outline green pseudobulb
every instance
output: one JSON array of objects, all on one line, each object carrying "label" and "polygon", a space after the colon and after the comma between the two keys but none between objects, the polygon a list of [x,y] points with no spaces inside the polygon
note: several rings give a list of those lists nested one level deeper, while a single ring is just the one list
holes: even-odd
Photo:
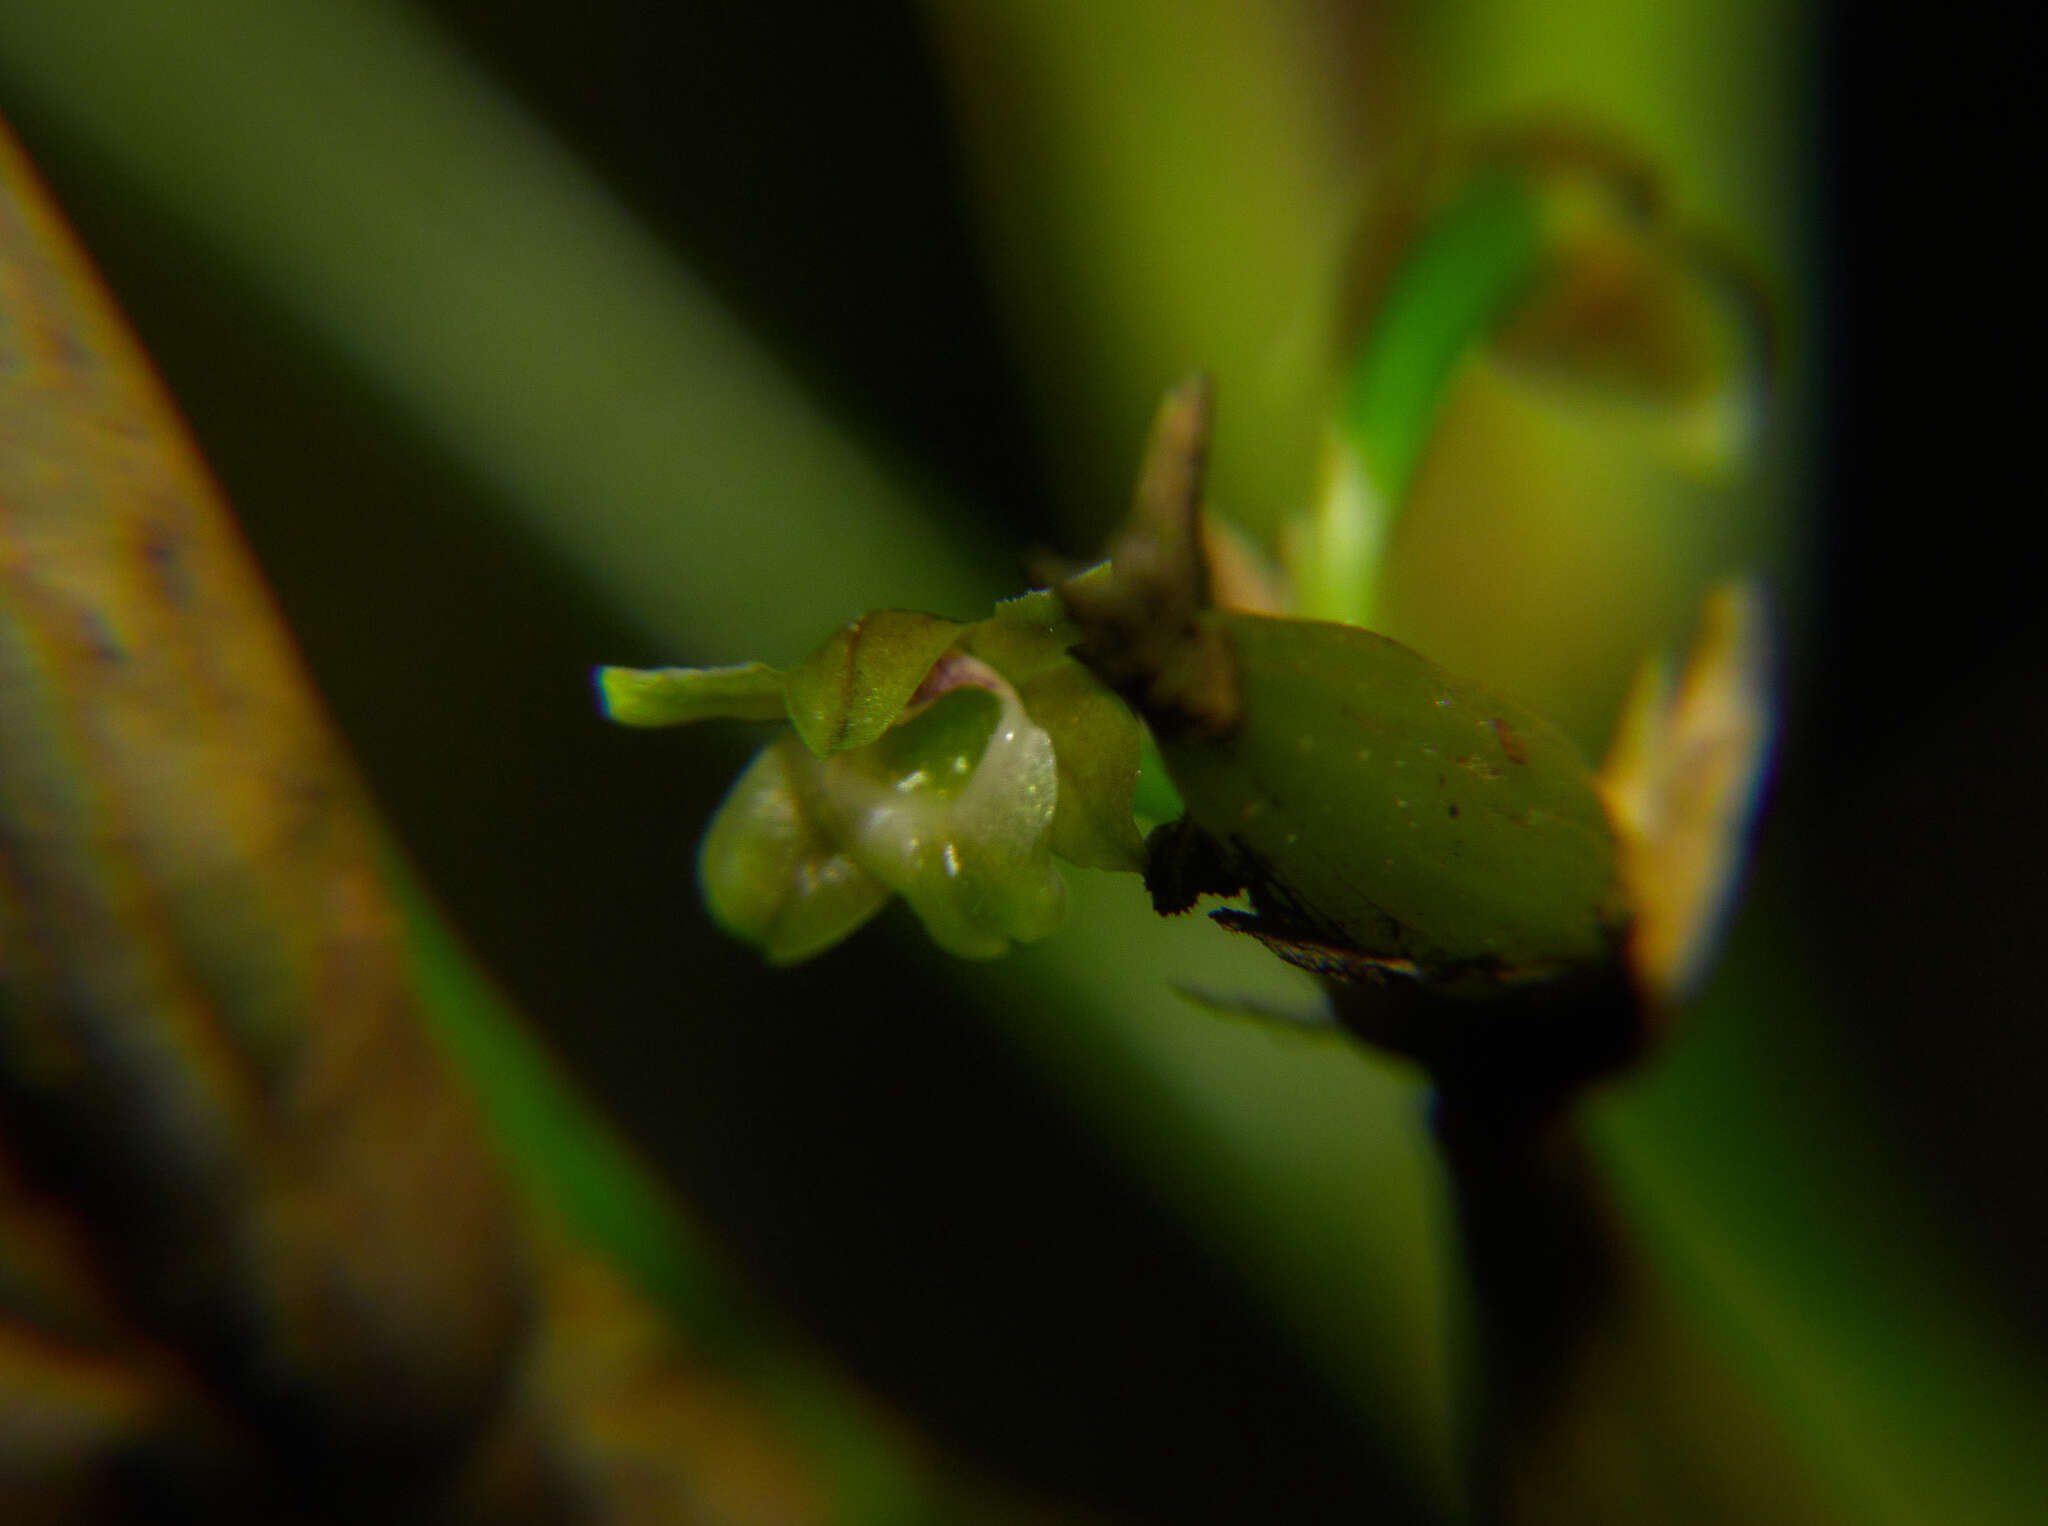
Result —
[{"label": "green pseudobulb", "polygon": [[1625,913],[1613,833],[1585,762],[1571,742],[1542,718],[1457,679],[1397,642],[1353,626],[1209,610],[1200,616],[1236,669],[1237,716],[1224,733],[1162,727],[1161,752],[1193,823],[1223,848],[1230,872],[1250,889],[1262,922],[1274,933],[1383,960],[1412,962],[1425,976],[1489,971],[1508,977],[1585,968],[1614,958]]}]

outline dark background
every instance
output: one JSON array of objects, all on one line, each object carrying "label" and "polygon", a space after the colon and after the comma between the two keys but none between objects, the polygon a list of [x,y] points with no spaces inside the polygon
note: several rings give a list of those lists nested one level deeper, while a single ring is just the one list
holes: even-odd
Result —
[{"label": "dark background", "polygon": [[2048,1192],[2041,1167],[2040,1084],[2048,1072],[2048,1005],[2037,969],[2048,912],[2048,799],[2040,785],[2048,728],[2048,613],[2035,541],[2041,516],[2043,293],[2036,216],[2048,20],[2033,6],[1836,6],[1825,85],[1824,291],[1830,295],[1832,397],[1824,440],[1819,615],[1789,788],[1814,826],[1803,872],[1831,975],[1884,1077],[1890,1115],[1944,1186],[2031,1338],[2048,1353]]}]

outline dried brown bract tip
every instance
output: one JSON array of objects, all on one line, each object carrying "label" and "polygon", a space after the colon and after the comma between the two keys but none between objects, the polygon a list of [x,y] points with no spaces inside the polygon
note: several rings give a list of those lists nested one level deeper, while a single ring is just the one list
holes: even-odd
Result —
[{"label": "dried brown bract tip", "polygon": [[1203,549],[1202,490],[1212,415],[1212,390],[1208,377],[1196,375],[1169,393],[1154,420],[1131,516],[1112,542],[1107,572],[1067,580],[1057,589],[1071,616],[1086,634],[1074,654],[1137,710],[1157,732],[1224,734],[1235,727],[1240,712],[1236,664],[1221,633],[1199,619],[1211,604],[1211,572]]}]

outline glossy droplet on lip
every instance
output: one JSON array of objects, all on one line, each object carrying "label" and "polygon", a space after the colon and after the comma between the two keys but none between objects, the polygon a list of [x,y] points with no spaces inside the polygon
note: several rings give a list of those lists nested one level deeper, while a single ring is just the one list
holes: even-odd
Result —
[{"label": "glossy droplet on lip", "polygon": [[836,826],[852,857],[878,881],[907,900],[940,946],[965,957],[1003,954],[1013,941],[1032,941],[1055,930],[1064,916],[1064,885],[1051,861],[1050,839],[1058,792],[1054,750],[1049,735],[1029,720],[1014,689],[971,657],[936,699],[870,747],[824,760],[818,773],[821,810]]}]

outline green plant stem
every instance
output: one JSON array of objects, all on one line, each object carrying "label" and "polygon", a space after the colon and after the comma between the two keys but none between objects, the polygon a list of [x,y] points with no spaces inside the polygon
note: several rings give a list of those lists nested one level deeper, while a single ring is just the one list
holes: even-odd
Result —
[{"label": "green plant stem", "polygon": [[1391,505],[1405,502],[1459,365],[1535,275],[1543,249],[1537,194],[1522,175],[1500,170],[1477,179],[1430,224],[1399,267],[1356,352],[1342,399],[1341,430],[1363,457],[1375,487]]},{"label": "green plant stem", "polygon": [[1450,1177],[1472,1299],[1476,1405],[1468,1442],[1477,1518],[1494,1526],[1622,1526],[1626,1523],[1813,1522],[1829,1518],[1768,1414],[1710,1350],[1658,1280],[1616,1209],[1571,1104],[1519,1110],[1493,1091],[1479,1094],[1448,1086],[1438,1091],[1437,1136]]},{"label": "green plant stem", "polygon": [[1374,613],[1377,580],[1387,541],[1408,497],[1461,364],[1537,272],[1544,248],[1537,192],[1523,176],[1503,170],[1480,176],[1430,222],[1395,271],[1353,353],[1329,439],[1309,553],[1301,558],[1301,614],[1367,625]]}]

